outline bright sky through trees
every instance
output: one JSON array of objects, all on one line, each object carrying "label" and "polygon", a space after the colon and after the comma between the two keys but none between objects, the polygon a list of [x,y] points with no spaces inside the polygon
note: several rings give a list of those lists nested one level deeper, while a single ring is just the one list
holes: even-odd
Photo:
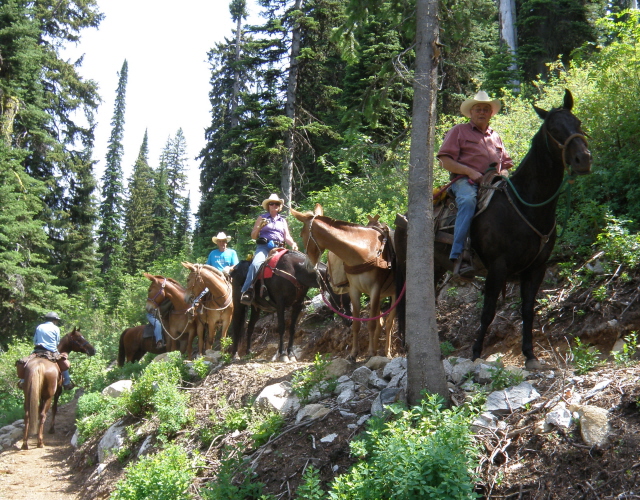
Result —
[{"label": "bright sky through trees", "polygon": [[94,156],[98,163],[94,175],[100,180],[105,164],[105,157],[118,81],[117,74],[126,58],[129,66],[123,146],[124,154],[122,166],[125,180],[129,177],[145,133],[148,128],[149,156],[150,165],[156,168],[160,154],[169,137],[174,137],[179,127],[183,129],[188,148],[188,182],[191,193],[191,210],[196,210],[200,200],[198,163],[195,159],[204,145],[204,130],[210,123],[210,106],[208,98],[210,73],[207,61],[207,52],[216,42],[232,36],[233,25],[229,12],[227,0],[183,0],[179,2],[148,0],[97,0],[105,17],[98,30],[84,30],[80,45],[68,49],[67,57],[74,59],[85,53],[84,61],[79,72],[85,79],[98,81],[103,102],[98,112]]}]

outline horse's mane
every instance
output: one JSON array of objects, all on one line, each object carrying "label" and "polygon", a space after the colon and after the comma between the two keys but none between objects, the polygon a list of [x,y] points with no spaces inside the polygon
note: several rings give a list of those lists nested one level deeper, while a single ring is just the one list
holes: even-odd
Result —
[{"label": "horse's mane", "polygon": [[176,286],[182,289],[184,289],[184,286],[175,280],[171,278],[167,277],[161,277]]},{"label": "horse's mane", "polygon": [[201,269],[206,270],[212,272],[217,275],[221,277],[224,277],[224,274],[218,269],[212,266],[204,264],[204,265],[201,266]]}]

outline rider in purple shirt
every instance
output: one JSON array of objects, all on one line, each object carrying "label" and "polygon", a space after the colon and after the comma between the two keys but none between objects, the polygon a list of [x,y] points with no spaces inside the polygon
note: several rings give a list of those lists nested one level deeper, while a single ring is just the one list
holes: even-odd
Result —
[{"label": "rider in purple shirt", "polygon": [[267,212],[260,215],[257,219],[251,233],[251,238],[256,240],[257,245],[253,260],[249,268],[248,274],[242,288],[241,304],[250,305],[253,299],[253,290],[252,285],[257,272],[272,248],[279,247],[284,247],[286,243],[294,250],[298,249],[297,245],[291,237],[286,219],[279,214],[283,206],[284,200],[279,198],[276,194],[271,194],[269,198],[265,199],[262,203],[263,207]]}]

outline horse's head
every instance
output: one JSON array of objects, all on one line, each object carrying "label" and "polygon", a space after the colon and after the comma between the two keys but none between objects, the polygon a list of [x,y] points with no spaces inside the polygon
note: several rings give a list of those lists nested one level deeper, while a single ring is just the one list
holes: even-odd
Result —
[{"label": "horse's head", "polygon": [[320,204],[316,204],[315,207],[314,212],[306,212],[302,213],[290,208],[290,213],[298,220],[303,223],[303,226],[300,235],[304,243],[307,256],[313,266],[317,265],[321,256],[325,249],[321,247],[313,235],[313,223],[316,217],[323,215],[323,209]]},{"label": "horse's head", "polygon": [[[186,303],[191,303],[196,296],[201,292],[204,287],[202,283],[202,279],[200,276],[199,270],[201,266],[187,262],[182,262],[183,267],[184,267],[190,271],[190,273],[187,279],[187,285],[185,290],[184,299]],[[195,288],[200,286],[201,285],[200,289],[196,291]]]},{"label": "horse's head", "polygon": [[146,306],[146,311],[153,313],[167,297],[166,291],[167,279],[161,276],[152,275],[148,273],[143,273],[145,277],[151,281],[148,291],[148,296]]},{"label": "horse's head", "polygon": [[95,355],[96,351],[94,347],[83,337],[78,327],[75,327],[71,332],[64,336],[61,340],[58,348],[60,352],[72,352],[70,351],[80,352],[91,356]]},{"label": "horse's head", "polygon": [[573,107],[573,98],[571,93],[567,88],[564,98],[563,107],[547,111],[534,106],[535,111],[544,121],[543,128],[546,132],[547,140],[549,149],[556,148],[561,155],[563,164],[568,173],[582,175],[590,173],[592,158],[587,144],[586,135],[581,128],[581,122],[571,111]]}]

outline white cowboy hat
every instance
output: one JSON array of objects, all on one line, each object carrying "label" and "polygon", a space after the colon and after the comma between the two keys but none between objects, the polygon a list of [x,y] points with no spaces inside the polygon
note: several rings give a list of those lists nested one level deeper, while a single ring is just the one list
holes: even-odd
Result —
[{"label": "white cowboy hat", "polygon": [[219,232],[216,237],[212,237],[212,241],[217,244],[218,240],[224,240],[229,241],[231,238],[231,236],[227,236],[224,232]]},{"label": "white cowboy hat", "polygon": [[482,103],[485,104],[490,104],[492,109],[492,116],[496,115],[500,111],[501,107],[501,103],[499,99],[491,100],[488,95],[485,91],[479,91],[474,98],[468,99],[463,102],[460,107],[460,110],[463,116],[470,118],[470,113],[471,109],[474,105]]},{"label": "white cowboy hat", "polygon": [[271,194],[269,197],[262,202],[262,206],[266,212],[267,210],[268,212],[268,204],[271,202],[276,202],[280,204],[282,206],[284,203],[284,199],[279,198],[277,194]]}]

